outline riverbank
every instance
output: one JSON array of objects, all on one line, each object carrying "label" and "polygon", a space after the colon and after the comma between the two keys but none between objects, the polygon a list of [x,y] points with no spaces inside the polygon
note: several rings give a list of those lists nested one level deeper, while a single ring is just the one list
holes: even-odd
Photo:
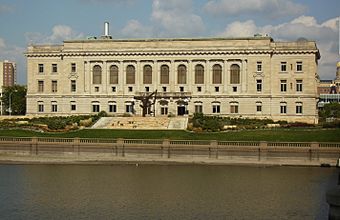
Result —
[{"label": "riverbank", "polygon": [[201,158],[188,157],[184,158],[162,158],[146,157],[134,156],[126,158],[105,156],[101,155],[101,156],[88,155],[79,157],[71,155],[64,155],[60,156],[56,155],[40,155],[36,156],[30,155],[18,155],[0,154],[0,164],[32,164],[69,165],[106,165],[127,164],[131,164],[135,166],[156,164],[157,165],[224,165],[247,166],[267,167],[270,166],[290,166],[319,167],[323,165],[336,166],[336,160],[332,159],[320,161],[314,160],[301,160],[301,158],[279,158],[263,160],[257,160],[256,158],[248,157],[235,157],[227,159]]}]

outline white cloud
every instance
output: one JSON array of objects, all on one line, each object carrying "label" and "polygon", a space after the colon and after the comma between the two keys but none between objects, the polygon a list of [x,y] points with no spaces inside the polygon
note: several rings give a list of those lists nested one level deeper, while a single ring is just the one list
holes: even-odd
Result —
[{"label": "white cloud", "polygon": [[151,20],[153,21],[158,29],[158,33],[162,36],[190,36],[202,33],[205,28],[202,20],[200,16],[196,15],[192,10],[193,6],[192,0],[169,0],[165,1],[159,0],[153,0],[153,8]]},{"label": "white cloud", "polygon": [[315,40],[320,51],[321,55],[321,59],[319,63],[319,74],[322,78],[326,78],[330,79],[334,78],[335,69],[335,65],[340,59],[338,54],[339,43],[338,39],[337,18],[330,19],[323,23],[319,24],[314,17],[306,16],[301,16],[287,23],[283,23],[275,26],[271,25],[263,26],[257,26],[253,20],[249,20],[244,22],[237,21],[228,25],[223,32],[218,35],[228,37],[250,37],[257,33],[268,34],[273,37],[275,41],[281,40],[288,41],[296,40],[301,37],[311,40]]},{"label": "white cloud", "polygon": [[36,44],[46,43],[50,44],[55,43],[60,43],[65,40],[82,38],[84,35],[75,31],[70,27],[66,25],[55,25],[52,29],[52,34],[48,35],[36,32],[31,32],[25,33],[25,35],[27,42],[32,43],[38,43]]},{"label": "white cloud", "polygon": [[11,12],[13,11],[13,8],[11,6],[2,4],[0,6],[0,14]]},{"label": "white cloud", "polygon": [[306,7],[303,5],[295,3],[291,0],[244,0],[241,2],[238,0],[209,0],[204,7],[205,11],[212,15],[235,16],[243,14],[256,13],[262,16],[274,18],[287,16],[292,15],[299,15],[306,11]]},{"label": "white cloud", "polygon": [[142,25],[138,20],[129,20],[127,24],[122,30],[122,34],[127,37],[132,37],[136,38],[145,37],[150,37],[152,34],[152,28],[147,26]]}]

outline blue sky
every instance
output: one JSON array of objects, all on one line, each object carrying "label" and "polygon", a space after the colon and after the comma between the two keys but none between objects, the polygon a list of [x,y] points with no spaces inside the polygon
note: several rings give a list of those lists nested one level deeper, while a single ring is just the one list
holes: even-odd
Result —
[{"label": "blue sky", "polygon": [[106,21],[110,22],[110,34],[115,38],[156,38],[179,37],[241,37],[252,36],[256,33],[268,34],[273,37],[275,41],[295,40],[301,37],[316,41],[322,57],[319,63],[319,75],[324,79],[334,79],[336,62],[340,61],[339,50],[339,41],[338,18],[340,14],[340,0],[334,0],[185,0],[52,0],[0,0],[0,59],[17,61],[18,83],[26,84],[26,60],[23,54],[28,44],[61,44],[64,39],[80,39],[89,36],[98,36],[103,34],[103,23]]}]

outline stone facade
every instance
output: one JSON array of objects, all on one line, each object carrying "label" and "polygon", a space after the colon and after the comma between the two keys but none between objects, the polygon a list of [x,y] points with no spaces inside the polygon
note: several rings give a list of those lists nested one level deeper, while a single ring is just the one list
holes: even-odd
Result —
[{"label": "stone facade", "polygon": [[130,40],[96,39],[64,41],[63,45],[30,45],[26,51],[28,80],[27,115],[60,115],[87,114],[102,111],[119,115],[126,113],[142,115],[139,98],[157,90],[156,104],[149,112],[157,116],[178,115],[192,115],[195,111],[211,115],[243,117],[270,118],[276,120],[298,121],[317,123],[317,61],[320,55],[315,43],[311,41],[283,42],[274,42],[272,38],[258,36],[251,38],[239,38],[235,39],[217,38],[195,39],[152,39]]}]

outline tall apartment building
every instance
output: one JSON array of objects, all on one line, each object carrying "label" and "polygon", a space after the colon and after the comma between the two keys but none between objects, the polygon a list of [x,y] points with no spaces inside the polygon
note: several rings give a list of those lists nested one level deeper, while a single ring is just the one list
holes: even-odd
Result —
[{"label": "tall apartment building", "polygon": [[[14,86],[12,85],[16,84],[16,63],[5,60],[6,61],[0,61],[0,99],[2,96],[3,86]],[[0,100],[0,114],[3,114],[4,112],[3,105],[1,99]]]},{"label": "tall apartment building", "polygon": [[214,38],[192,39],[154,39],[122,40],[112,39],[107,33],[99,39],[73,40],[64,41],[62,45],[33,45],[26,48],[28,81],[27,104],[27,115],[64,115],[96,113],[102,111],[117,115],[127,113],[142,115],[140,98],[157,90],[156,101],[153,111],[155,116],[180,115],[191,115],[196,112],[212,115],[236,117],[269,118],[276,120],[298,121],[317,123],[317,67],[320,54],[315,42],[304,40],[289,42],[275,42],[272,38],[265,36],[256,36],[249,38]]}]

